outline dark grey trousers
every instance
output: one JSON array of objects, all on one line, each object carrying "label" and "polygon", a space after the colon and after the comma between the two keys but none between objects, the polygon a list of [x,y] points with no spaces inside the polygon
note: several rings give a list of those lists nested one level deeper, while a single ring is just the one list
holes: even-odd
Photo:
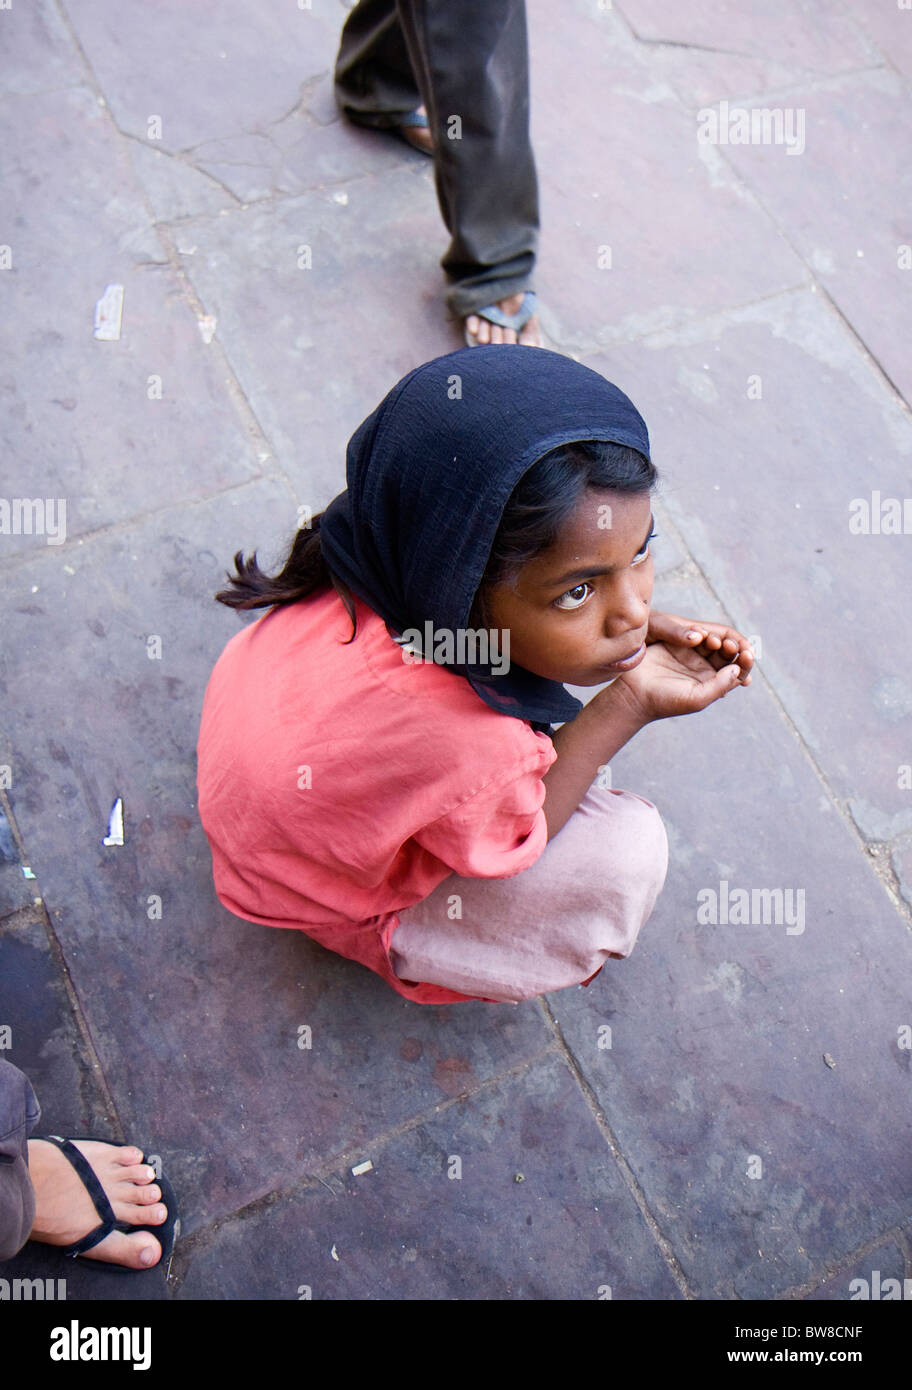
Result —
[{"label": "dark grey trousers", "polygon": [[31,1085],[23,1073],[6,1061],[0,1060],[0,1261],[13,1258],[27,1241],[34,1221],[35,1199],[27,1162],[27,1138],[36,1126],[41,1111]]},{"label": "dark grey trousers", "polygon": [[336,101],[354,119],[371,116],[370,125],[393,125],[395,116],[425,105],[435,146],[435,180],[442,217],[453,240],[440,262],[450,281],[445,300],[453,318],[460,318],[505,297],[531,288],[539,224],[537,179],[529,135],[528,43],[524,0],[360,0],[344,25],[335,71]]}]

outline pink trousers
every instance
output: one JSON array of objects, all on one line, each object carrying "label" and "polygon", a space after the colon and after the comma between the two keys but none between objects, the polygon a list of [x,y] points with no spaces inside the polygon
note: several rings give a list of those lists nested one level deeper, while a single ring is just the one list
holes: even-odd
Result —
[{"label": "pink trousers", "polygon": [[591,787],[578,808],[529,869],[507,879],[474,879],[451,875],[423,902],[402,911],[390,945],[390,960],[398,979],[438,985],[471,996],[512,1003],[590,980],[607,959],[628,956],[664,885],[669,851],[664,826],[654,805],[633,793]]}]

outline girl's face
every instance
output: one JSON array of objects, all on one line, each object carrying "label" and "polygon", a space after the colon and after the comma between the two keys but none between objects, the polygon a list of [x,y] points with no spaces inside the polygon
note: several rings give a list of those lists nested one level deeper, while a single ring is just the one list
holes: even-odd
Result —
[{"label": "girl's face", "polygon": [[510,660],[544,678],[579,686],[599,685],[635,667],[643,659],[653,581],[653,566],[648,544],[653,531],[649,493],[630,495],[588,488],[551,548],[526,564],[514,579],[491,587],[485,596],[492,626],[510,630]]}]

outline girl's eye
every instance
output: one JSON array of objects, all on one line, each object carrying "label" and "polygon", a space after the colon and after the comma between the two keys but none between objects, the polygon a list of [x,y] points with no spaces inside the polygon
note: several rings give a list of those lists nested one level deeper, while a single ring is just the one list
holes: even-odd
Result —
[{"label": "girl's eye", "polygon": [[648,538],[646,543],[641,551],[637,555],[631,563],[634,565],[642,564],[649,555],[649,546],[651,541],[657,538],[657,534],[653,531]]},{"label": "girl's eye", "polygon": [[[587,590],[591,592],[591,586],[586,583],[581,583],[554,600],[555,606],[565,611],[572,611],[582,606],[588,597]],[[569,603],[564,600],[571,600]]]}]

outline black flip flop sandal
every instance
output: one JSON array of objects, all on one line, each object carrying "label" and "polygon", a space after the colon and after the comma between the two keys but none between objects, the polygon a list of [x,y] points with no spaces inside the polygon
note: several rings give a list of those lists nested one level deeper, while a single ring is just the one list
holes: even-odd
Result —
[{"label": "black flip flop sandal", "polygon": [[[76,1258],[97,1245],[115,1230],[128,1234],[147,1230],[156,1237],[162,1247],[162,1255],[155,1265],[140,1270],[106,1261],[86,1261],[88,1266],[109,1271],[127,1273],[143,1273],[158,1269],[170,1257],[180,1230],[180,1220],[176,1195],[172,1186],[166,1177],[157,1175],[155,1182],[160,1188],[168,1213],[167,1222],[157,1225],[139,1225],[118,1221],[108,1198],[95,1172],[86,1158],[71,1140],[55,1135],[32,1136],[54,1144],[67,1158],[76,1171],[87,1190],[101,1220],[100,1224],[79,1241],[67,1247],[54,1247],[63,1255]],[[92,1136],[73,1136],[79,1141],[104,1143],[119,1147],[113,1140]],[[148,1162],[144,1154],[142,1162]]]}]

